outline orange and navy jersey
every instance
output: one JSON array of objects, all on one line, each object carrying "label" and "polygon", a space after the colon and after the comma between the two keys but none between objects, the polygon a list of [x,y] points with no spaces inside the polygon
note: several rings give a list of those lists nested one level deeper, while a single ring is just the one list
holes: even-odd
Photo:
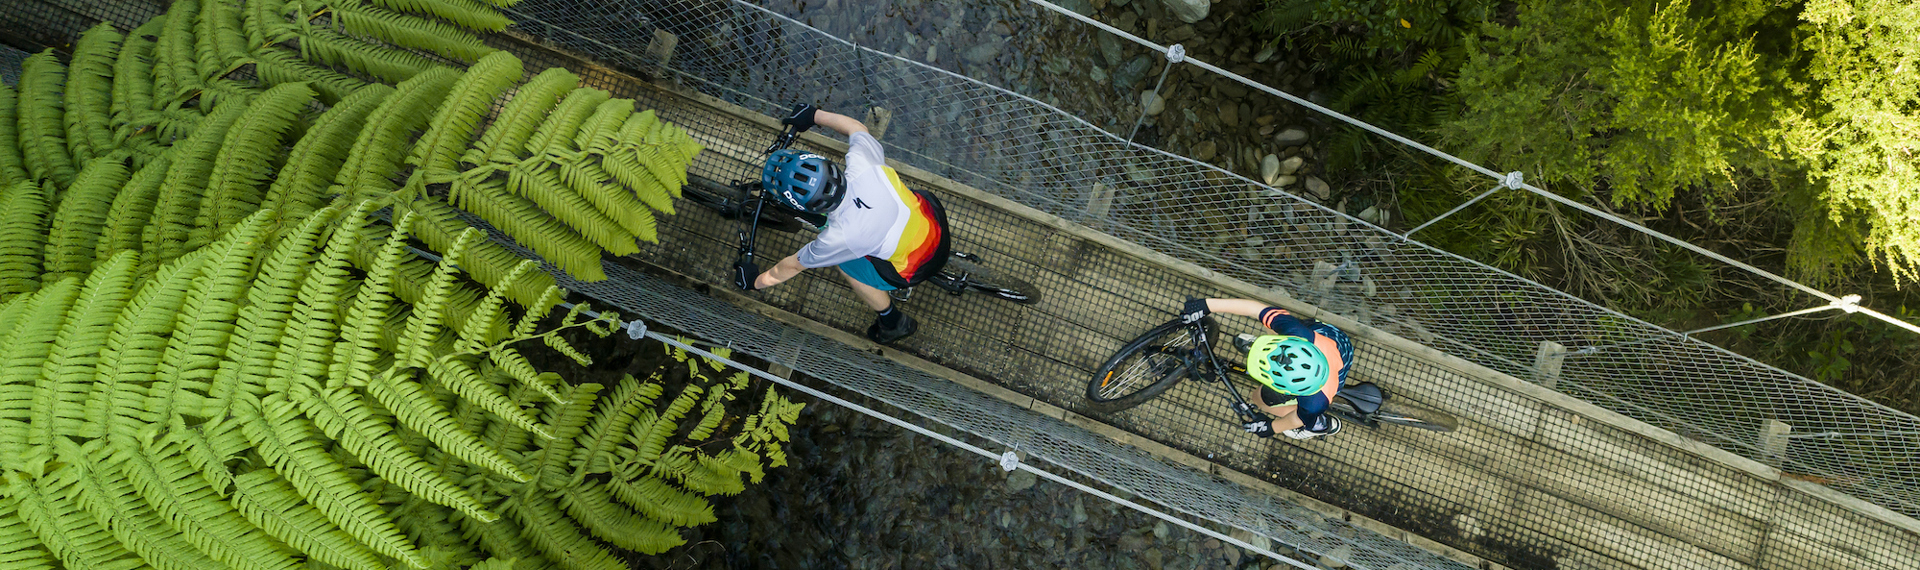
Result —
[{"label": "orange and navy jersey", "polygon": [[877,140],[865,132],[851,135],[845,171],[847,193],[837,208],[827,214],[827,226],[815,240],[795,253],[801,265],[809,268],[834,266],[863,257],[874,259],[893,270],[880,272],[885,280],[898,286],[906,286],[924,279],[944,265],[948,241],[946,221],[938,199],[908,189],[897,173],[885,165],[883,152]]}]

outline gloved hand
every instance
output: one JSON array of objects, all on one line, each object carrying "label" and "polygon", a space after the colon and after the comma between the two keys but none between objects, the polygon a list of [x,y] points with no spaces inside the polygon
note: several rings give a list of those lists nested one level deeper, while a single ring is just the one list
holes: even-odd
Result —
[{"label": "gloved hand", "polygon": [[795,127],[796,132],[805,132],[816,126],[815,115],[819,109],[814,105],[806,103],[800,103],[795,105],[788,117],[782,119],[782,124]]},{"label": "gloved hand", "polygon": [[755,283],[760,271],[754,263],[745,259],[734,262],[734,284],[739,290],[749,292],[757,290]]},{"label": "gloved hand", "polygon": [[1262,438],[1271,438],[1275,433],[1269,420],[1260,420],[1262,421],[1248,422],[1244,423],[1243,426],[1247,432],[1254,434]]},{"label": "gloved hand", "polygon": [[1210,312],[1205,299],[1189,298],[1186,301],[1181,314],[1182,320],[1188,323],[1194,323],[1207,316]]}]

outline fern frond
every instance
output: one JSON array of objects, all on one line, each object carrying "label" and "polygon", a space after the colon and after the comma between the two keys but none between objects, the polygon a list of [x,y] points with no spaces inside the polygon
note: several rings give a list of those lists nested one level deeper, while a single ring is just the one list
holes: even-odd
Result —
[{"label": "fern frond", "polygon": [[[10,469],[20,469],[22,458],[18,456],[32,439],[36,427],[30,423],[34,415],[54,405],[49,387],[39,382],[41,374],[59,332],[63,327],[66,314],[81,292],[79,279],[68,279],[48,286],[32,295],[13,328],[0,337],[0,400],[7,404],[0,408],[0,450],[9,450],[8,456],[0,459]],[[42,397],[49,398],[47,402],[37,402]]]},{"label": "fern frond", "polygon": [[473,0],[371,0],[372,4],[397,11],[431,15],[468,29],[481,31],[496,32],[503,30],[511,21],[494,9]]},{"label": "fern frond", "polygon": [[613,152],[602,157],[601,166],[623,186],[651,208],[669,214],[674,213],[672,198],[678,195],[678,185],[658,174],[663,170],[648,163],[660,160],[660,154],[645,152],[638,147],[617,149]]},{"label": "fern frond", "polygon": [[151,18],[128,34],[114,62],[112,70],[112,97],[108,100],[115,144],[123,143],[139,129],[139,125],[150,123],[154,106],[153,97],[155,66],[154,58],[155,40],[165,22],[163,18]]},{"label": "fern frond", "polygon": [[322,102],[336,104],[355,91],[368,84],[364,81],[309,62],[293,51],[276,45],[268,45],[254,49],[253,56],[257,76],[269,85],[307,81],[312,83]]},{"label": "fern frond", "polygon": [[350,2],[333,3],[332,17],[349,33],[367,36],[401,47],[425,50],[468,63],[474,62],[496,50],[485,45],[479,37],[459,27],[437,20],[401,14],[377,7]]},{"label": "fern frond", "polygon": [[151,216],[152,209],[157,202],[158,193],[171,166],[169,155],[161,155],[133,173],[115,196],[100,230],[95,249],[95,263],[101,262],[122,251],[137,251],[141,244],[142,232]]},{"label": "fern frond", "polygon": [[[547,152],[551,154],[559,154],[561,149],[572,150],[588,150],[596,141],[613,138],[634,114],[635,105],[631,99],[611,99],[602,103],[596,108],[595,113],[586,120],[567,143],[572,145],[570,149],[551,142]],[[652,116],[650,111],[640,115],[648,118]]]},{"label": "fern frond", "polygon": [[282,157],[283,140],[303,111],[317,94],[303,83],[277,85],[254,99],[243,116],[229,130],[207,181],[207,195],[195,220],[195,233],[200,239],[189,241],[189,246],[216,238],[220,232],[259,210],[262,200],[261,187],[269,177],[272,164]]},{"label": "fern frond", "polygon": [[415,568],[425,568],[425,562],[416,549],[398,530],[387,513],[359,486],[334,457],[319,446],[312,425],[296,413],[296,406],[277,393],[269,393],[261,399],[258,411],[245,404],[234,407],[244,422],[243,429],[261,457],[316,507],[340,528],[384,555],[394,557]]},{"label": "fern frond", "polygon": [[543,412],[542,422],[553,439],[547,441],[533,457],[540,487],[550,490],[564,489],[572,484],[572,473],[567,469],[579,436],[588,422],[593,418],[592,409],[598,393],[603,387],[598,384],[581,384],[572,386],[566,393],[567,400],[558,405],[547,407]]},{"label": "fern frond", "polygon": [[35,385],[26,443],[30,445],[49,445],[58,435],[103,436],[105,426],[86,421],[87,399],[93,387],[93,374],[104,350],[113,324],[132,295],[134,258],[129,254],[117,256],[87,277],[76,299],[64,317]]},{"label": "fern frond", "polygon": [[104,155],[116,146],[110,129],[113,67],[123,36],[109,24],[102,23],[84,32],[76,43],[64,90],[67,126],[67,141],[71,155],[76,165],[86,164],[96,157]]},{"label": "fern frond", "polygon": [[454,183],[464,189],[459,193],[466,198],[464,208],[505,232],[517,242],[533,250],[543,258],[582,281],[598,281],[606,279],[600,260],[601,248],[551,216],[534,202],[507,192],[503,181],[493,180],[470,181],[463,178]]},{"label": "fern frond", "polygon": [[340,33],[323,26],[309,24],[301,30],[299,45],[302,56],[308,60],[340,67],[389,82],[400,83],[430,69],[445,69],[441,66],[415,53],[372,44]]},{"label": "fern frond", "polygon": [[457,510],[468,516],[487,522],[497,520],[498,516],[489,511],[469,494],[465,488],[445,478],[400,443],[393,426],[382,420],[368,410],[357,394],[343,387],[314,389],[297,384],[290,395],[294,401],[298,402],[320,429],[383,479],[396,484],[422,499]]},{"label": "fern frond", "polygon": [[246,304],[235,320],[234,343],[230,346],[228,359],[209,390],[209,409],[201,415],[208,417],[223,417],[227,407],[239,393],[261,396],[266,386],[265,376],[271,374],[275,358],[293,312],[299,289],[316,255],[315,248],[339,211],[331,206],[306,217],[298,228],[276,240],[273,249],[263,261],[254,282],[247,292]]},{"label": "fern frond", "polygon": [[703,441],[712,435],[726,415],[726,410],[722,404],[723,400],[729,398],[724,384],[715,384],[700,407],[703,415],[701,420],[687,436],[688,441]]},{"label": "fern frond", "polygon": [[405,426],[424,435],[443,450],[461,459],[517,481],[525,481],[531,478],[497,450],[488,446],[474,434],[460,429],[455,423],[451,414],[437,402],[427,397],[425,390],[403,370],[394,369],[368,385],[367,390]]},{"label": "fern frond", "polygon": [[607,489],[599,482],[588,482],[560,493],[560,503],[572,519],[588,529],[596,536],[618,547],[644,554],[658,554],[686,543],[677,529],[652,518],[638,515],[622,507],[611,499]]},{"label": "fern frond", "polygon": [[607,489],[615,499],[647,517],[681,527],[707,524],[717,520],[710,502],[699,495],[682,490],[657,477],[642,475],[634,478],[614,477],[607,485]]},{"label": "fern frond", "polygon": [[8,188],[19,182],[29,180],[29,176],[23,165],[18,130],[18,98],[13,88],[0,81],[0,189]]},{"label": "fern frond", "polygon": [[52,50],[48,49],[25,60],[21,67],[18,91],[18,133],[24,168],[33,180],[52,180],[60,190],[70,185],[75,172],[67,144],[64,123],[64,103],[61,93],[66,71]]},{"label": "fern frond", "polygon": [[197,60],[195,30],[201,6],[197,0],[181,0],[173,3],[165,16],[166,22],[156,46],[157,57],[161,68],[157,73],[155,89],[156,109],[166,105],[192,90],[200,89],[204,84],[205,76],[200,74]]},{"label": "fern frond", "polygon": [[424,127],[432,109],[442,101],[451,85],[459,78],[459,73],[443,68],[434,68],[404,82],[370,114],[335,179],[339,193],[365,197],[385,195],[399,186],[392,179],[399,171],[401,158],[407,155],[411,133]]},{"label": "fern frond", "polygon": [[615,447],[623,443],[641,408],[650,406],[665,390],[658,382],[640,383],[630,375],[624,377],[604,406],[593,418],[581,437],[579,449],[571,463],[576,466],[573,483],[580,484],[590,474],[612,472],[614,459],[612,452]]},{"label": "fern frond", "polygon": [[507,501],[503,508],[522,528],[520,533],[553,563],[566,570],[625,570],[627,566],[586,535],[575,523],[568,519],[555,502],[543,496],[535,495],[529,490]]},{"label": "fern frond", "polygon": [[688,383],[667,407],[656,414],[645,412],[639,413],[639,419],[633,423],[633,440],[637,442],[638,452],[634,459],[641,464],[652,464],[665,454],[668,440],[672,434],[680,428],[679,422],[698,402],[703,390],[698,386]]},{"label": "fern frond", "polygon": [[94,377],[93,387],[88,396],[87,413],[90,423],[105,427],[109,435],[136,436],[152,425],[166,420],[146,408],[148,392],[146,387],[152,380],[176,318],[194,279],[198,276],[204,252],[193,252],[161,267],[144,282],[114,323]]},{"label": "fern frond", "polygon": [[438,382],[452,390],[465,400],[522,429],[538,433],[544,437],[552,437],[531,415],[515,404],[494,386],[482,380],[480,373],[464,360],[449,356],[434,360],[428,366],[428,371]]},{"label": "fern frond", "polygon": [[45,258],[46,282],[68,277],[79,277],[90,271],[95,261],[99,238],[116,195],[131,177],[122,160],[114,157],[97,158],[81,170],[64,198],[54,212],[50,226]]},{"label": "fern frond", "polygon": [[104,570],[129,570],[141,567],[142,561],[126,549],[101,525],[70,498],[78,481],[78,470],[69,468],[55,468],[50,474],[28,481],[22,472],[10,472],[5,475],[21,519],[37,534],[41,542],[68,568],[96,568]]},{"label": "fern frond", "polygon": [[[366,277],[362,280],[346,313],[339,340],[334,345],[333,361],[326,376],[328,387],[345,385],[364,386],[372,381],[374,363],[380,356],[375,348],[380,326],[394,316],[392,289],[395,270],[406,253],[407,229],[413,219],[409,216],[403,216],[394,222],[393,231],[387,234],[373,263],[365,269]],[[368,243],[363,234],[359,242]]]},{"label": "fern frond", "polygon": [[510,168],[508,175],[508,187],[514,194],[531,201],[555,219],[602,249],[619,256],[630,255],[639,251],[635,235],[627,231],[624,226],[609,218],[581,195],[573,191],[561,181],[554,169],[532,170],[524,165]]},{"label": "fern frond", "polygon": [[395,355],[401,366],[412,367],[423,367],[435,357],[429,350],[432,342],[440,335],[448,303],[462,260],[462,255],[470,243],[480,239],[480,229],[468,228],[457,238],[453,247],[446,251],[443,259],[436,265],[427,285],[424,297],[414,304],[414,309],[408,320]]},{"label": "fern frond", "polygon": [[226,353],[236,315],[249,283],[255,278],[254,256],[263,246],[260,239],[270,212],[260,212],[238,225],[221,241],[201,249],[206,255],[201,274],[196,277],[170,335],[170,340],[156,370],[157,380],[150,387],[147,409],[164,417],[177,413],[198,413],[205,404],[204,399]]},{"label": "fern frond", "polygon": [[294,36],[292,32],[294,28],[282,15],[286,3],[281,0],[249,0],[243,5],[242,26],[249,46],[254,48],[282,42]]},{"label": "fern frond", "polygon": [[490,162],[509,164],[519,161],[529,138],[563,96],[578,87],[579,77],[562,67],[553,67],[542,72],[520,86],[482,136],[475,148],[482,158],[468,161],[473,163]]},{"label": "fern frond", "polygon": [[65,438],[55,441],[58,456],[76,473],[75,499],[94,519],[97,524],[109,530],[116,539],[145,563],[159,570],[201,570],[218,567],[222,564],[206,556],[187,541],[163,519],[161,515],[144,502],[126,479],[119,475],[117,462],[100,462],[105,454],[105,441],[96,439],[83,446]]},{"label": "fern frond", "polygon": [[312,261],[306,278],[301,281],[296,303],[272,366],[272,373],[263,377],[265,393],[285,392],[298,376],[306,382],[317,382],[311,379],[328,376],[328,358],[332,352],[332,344],[337,337],[339,315],[332,309],[344,302],[349,283],[348,260],[372,207],[371,203],[361,202],[336,227],[319,255]]},{"label": "fern frond", "polygon": [[238,101],[231,101],[214,108],[188,138],[175,145],[174,159],[157,197],[152,216],[142,234],[142,261],[148,266],[167,261],[191,249],[187,244],[205,189],[205,183],[216,165],[214,161],[231,126],[243,115],[248,105]]},{"label": "fern frond", "polygon": [[[634,194],[608,182],[610,176],[594,161],[579,161],[574,164],[557,165],[560,178],[576,193],[587,200],[601,213],[618,223],[620,227],[639,239],[652,243],[657,241],[656,221],[648,205],[637,199]],[[667,201],[668,210],[671,211],[671,202]]]},{"label": "fern frond", "polygon": [[459,157],[473,140],[474,130],[502,92],[520,82],[523,72],[521,60],[506,52],[496,52],[479,60],[453,85],[407,162],[416,166],[415,178],[423,175],[422,171],[453,171]]},{"label": "fern frond", "polygon": [[173,440],[134,442],[129,437],[118,436],[113,444],[122,475],[131,481],[142,497],[168,520],[183,537],[209,556],[230,566],[293,569],[300,567],[289,551],[248,521],[213,489],[183,455],[181,445]]},{"label": "fern frond", "polygon": [[601,104],[609,100],[611,95],[600,89],[585,88],[572,91],[535,131],[528,140],[524,154],[535,156],[546,156],[563,151],[565,146],[578,131],[582,123],[590,116],[596,113]]},{"label": "fern frond", "polygon": [[260,469],[234,476],[234,489],[231,501],[246,519],[284,543],[318,561],[338,567],[354,570],[390,570],[378,554],[328,520],[323,513],[304,501],[293,486],[270,469]]},{"label": "fern frond", "polygon": [[[488,352],[489,361],[514,378],[520,383],[534,389],[553,402],[564,403],[568,401],[555,387],[564,383],[558,381],[556,374],[538,372],[529,361],[514,348],[501,348]],[[555,432],[554,437],[560,437]]]},{"label": "fern frond", "polygon": [[19,516],[15,500],[11,498],[11,487],[0,484],[0,567],[22,570],[56,570],[59,566],[56,560],[30,527]]},{"label": "fern frond", "polygon": [[323,204],[328,184],[337,174],[366,118],[394,90],[390,87],[375,83],[359,88],[336,103],[309,127],[294,146],[261,203],[261,207],[278,211],[285,219],[299,219]]},{"label": "fern frond", "polygon": [[[492,289],[505,289],[507,296],[523,306],[532,306],[555,282],[551,276],[542,271],[520,272],[518,279],[510,279],[519,264],[526,260],[489,240],[477,242],[468,250],[463,268],[476,280]],[[404,203],[403,208],[417,215],[416,236],[433,249],[447,252],[459,233],[470,226],[459,219],[455,210],[446,204],[433,199],[422,198]]]},{"label": "fern frond", "polygon": [[40,184],[30,181],[22,181],[0,190],[0,302],[9,299],[15,295],[35,290],[39,287],[44,245],[50,208],[48,194]]}]

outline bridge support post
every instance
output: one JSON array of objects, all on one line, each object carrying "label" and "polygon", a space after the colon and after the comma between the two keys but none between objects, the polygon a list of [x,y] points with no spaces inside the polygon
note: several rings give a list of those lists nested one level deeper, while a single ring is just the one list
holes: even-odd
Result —
[{"label": "bridge support post", "polygon": [[652,71],[658,76],[664,77],[667,71],[674,52],[677,47],[678,39],[676,35],[663,29],[656,29],[645,51],[648,58],[652,59],[651,64],[658,67]]},{"label": "bridge support post", "polygon": [[1556,390],[1567,350],[1563,345],[1552,341],[1542,341],[1538,348],[1533,366],[1538,378],[1537,382],[1540,386]]}]

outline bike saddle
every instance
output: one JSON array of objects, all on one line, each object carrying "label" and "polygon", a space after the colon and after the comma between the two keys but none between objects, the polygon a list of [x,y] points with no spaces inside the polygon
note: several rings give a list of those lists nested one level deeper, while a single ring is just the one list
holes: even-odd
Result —
[{"label": "bike saddle", "polygon": [[1382,389],[1371,383],[1364,382],[1344,387],[1338,391],[1337,397],[1347,400],[1362,415],[1372,414],[1379,410],[1386,397]]}]

